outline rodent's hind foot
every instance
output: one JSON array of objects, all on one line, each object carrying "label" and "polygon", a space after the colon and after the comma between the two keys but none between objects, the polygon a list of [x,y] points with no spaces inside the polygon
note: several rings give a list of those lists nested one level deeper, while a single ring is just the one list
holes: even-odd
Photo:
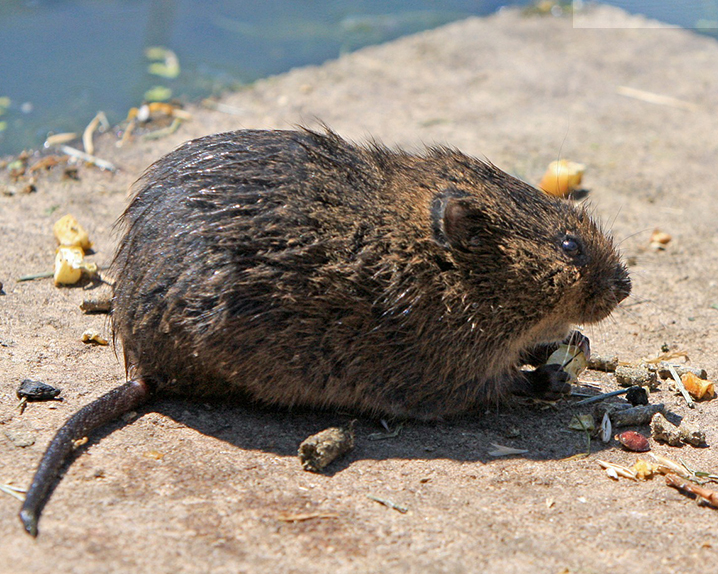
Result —
[{"label": "rodent's hind foot", "polygon": [[570,375],[563,370],[559,364],[550,364],[546,365],[542,365],[531,371],[522,371],[515,381],[513,391],[516,395],[534,398],[549,401],[556,401],[570,394],[572,386],[569,382]]}]

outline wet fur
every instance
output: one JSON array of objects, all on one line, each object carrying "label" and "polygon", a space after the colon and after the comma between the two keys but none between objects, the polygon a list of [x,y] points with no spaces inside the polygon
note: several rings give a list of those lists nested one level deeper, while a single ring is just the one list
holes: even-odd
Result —
[{"label": "wet fur", "polygon": [[[434,418],[458,413],[506,395],[522,377],[517,368],[536,346],[563,339],[572,325],[602,320],[631,289],[627,274],[612,244],[582,209],[544,194],[490,165],[451,149],[433,148],[418,156],[377,145],[355,146],[333,134],[307,131],[242,131],[213,135],[188,142],[153,165],[137,184],[136,193],[120,224],[124,234],[111,270],[116,280],[112,319],[116,334],[122,341],[128,371],[149,381],[157,392],[196,397],[246,394],[268,403],[350,408],[373,414]],[[581,256],[570,256],[560,247],[567,234],[581,241]]]}]

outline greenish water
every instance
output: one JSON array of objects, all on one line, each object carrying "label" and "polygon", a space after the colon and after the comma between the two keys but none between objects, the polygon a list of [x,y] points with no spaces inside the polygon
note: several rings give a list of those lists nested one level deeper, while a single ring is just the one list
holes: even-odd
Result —
[{"label": "greenish water", "polygon": [[[38,148],[50,132],[81,131],[99,109],[106,113],[112,125],[124,119],[130,107],[139,105],[153,87],[160,87],[174,98],[189,101],[247,84],[259,78],[309,64],[317,64],[367,45],[379,43],[474,15],[486,15],[507,4],[526,4],[526,1],[466,0],[285,0],[281,1],[177,0],[0,0],[0,155],[16,153],[26,147]],[[660,0],[612,2],[630,11],[640,12],[687,27],[694,27],[699,20],[717,22],[716,0],[671,2]],[[180,68],[160,67],[161,75],[150,73],[146,49],[153,46],[169,48],[177,57]],[[654,10],[662,5],[664,12],[656,14]]]}]

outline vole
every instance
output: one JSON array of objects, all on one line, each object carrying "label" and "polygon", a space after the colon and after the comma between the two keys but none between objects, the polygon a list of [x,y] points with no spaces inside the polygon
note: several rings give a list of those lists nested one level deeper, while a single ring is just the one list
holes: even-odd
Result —
[{"label": "vole", "polygon": [[631,292],[629,275],[612,242],[584,210],[566,200],[550,197],[490,164],[448,148],[434,147],[416,155],[377,144],[353,145],[332,132],[242,130],[193,139],[153,164],[136,185],[136,192],[119,223],[123,234],[110,271],[115,278],[112,320],[115,335],[122,343],[129,382],[82,408],[59,430],[41,461],[20,514],[27,532],[37,535],[37,521],[55,479],[75,440],[159,394],[189,397],[248,397],[276,405],[350,409],[372,415],[433,419],[466,412],[515,392],[555,398],[567,390],[565,374],[551,366],[522,371],[518,368],[568,336],[572,325],[594,323],[606,317]]}]

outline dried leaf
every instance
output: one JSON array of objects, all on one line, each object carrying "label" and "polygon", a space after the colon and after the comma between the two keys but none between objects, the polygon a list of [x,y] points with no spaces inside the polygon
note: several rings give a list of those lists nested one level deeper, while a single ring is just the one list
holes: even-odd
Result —
[{"label": "dried leaf", "polygon": [[632,480],[636,480],[637,477],[635,472],[631,469],[624,466],[597,459],[597,463],[608,472],[608,469],[612,469],[612,473],[609,473],[609,476],[613,476],[613,472],[618,476],[631,479]]},{"label": "dried leaf", "polygon": [[590,414],[584,414],[580,415],[573,415],[573,416],[568,426],[569,429],[574,430],[587,432],[592,433],[595,429],[595,424],[593,416]]},{"label": "dried leaf", "polygon": [[494,450],[489,451],[489,456],[499,457],[515,455],[528,453],[529,451],[525,449],[518,449],[494,443],[490,443]]}]

